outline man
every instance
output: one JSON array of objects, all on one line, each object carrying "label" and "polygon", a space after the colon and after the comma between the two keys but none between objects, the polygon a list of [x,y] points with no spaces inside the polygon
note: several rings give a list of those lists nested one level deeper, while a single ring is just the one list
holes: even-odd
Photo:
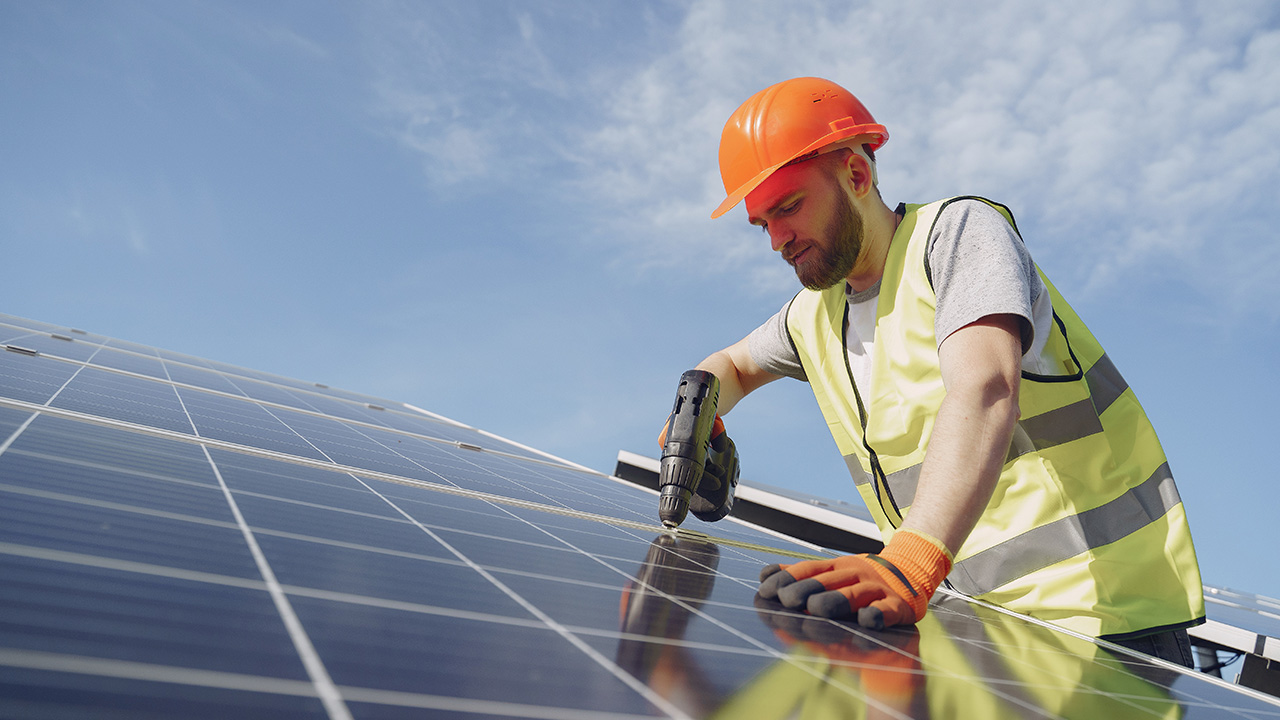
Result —
[{"label": "man", "polygon": [[818,616],[855,617],[870,628],[917,622],[939,584],[1093,636],[1100,636],[1191,667],[1186,628],[1204,621],[1199,572],[1185,514],[1159,442],[1136,398],[1088,330],[1030,259],[1007,209],[979,198],[889,208],[878,193],[874,154],[889,135],[850,92],[827,80],[800,77],[769,87],[745,102],[729,119],[721,136],[720,167],[727,197],[711,217],[718,217],[744,200],[750,223],[761,228],[806,288],[746,338],[697,365],[720,379],[719,411],[726,414],[743,396],[785,375],[808,382],[887,545],[881,553],[765,568],[759,594]]}]

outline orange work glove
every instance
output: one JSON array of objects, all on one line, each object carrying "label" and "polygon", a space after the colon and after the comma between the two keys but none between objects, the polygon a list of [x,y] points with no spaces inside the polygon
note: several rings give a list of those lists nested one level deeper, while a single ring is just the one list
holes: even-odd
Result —
[{"label": "orange work glove", "polygon": [[928,601],[951,569],[953,558],[941,542],[913,530],[898,530],[888,545],[878,554],[868,554],[802,562],[788,565],[771,564],[762,571],[759,593],[764,598],[775,599],[791,609],[804,608],[811,614],[832,618],[842,618],[856,615],[860,625],[875,629],[918,622],[925,614]]}]

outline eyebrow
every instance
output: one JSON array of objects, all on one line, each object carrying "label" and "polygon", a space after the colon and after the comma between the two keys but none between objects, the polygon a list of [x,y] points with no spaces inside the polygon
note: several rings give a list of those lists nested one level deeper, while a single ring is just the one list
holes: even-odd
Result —
[{"label": "eyebrow", "polygon": [[804,189],[797,189],[790,193],[783,196],[776,202],[764,210],[760,216],[749,217],[749,224],[758,226],[766,222],[763,218],[774,213],[780,208],[788,204],[804,194]]}]

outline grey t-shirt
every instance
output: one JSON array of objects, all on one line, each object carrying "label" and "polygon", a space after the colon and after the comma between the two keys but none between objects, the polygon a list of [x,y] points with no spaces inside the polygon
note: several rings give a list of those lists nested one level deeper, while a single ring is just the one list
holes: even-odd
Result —
[{"label": "grey t-shirt", "polygon": [[[929,239],[929,263],[936,296],[935,333],[939,343],[955,331],[982,318],[993,314],[1013,314],[1022,318],[1022,343],[1025,367],[1033,371],[1053,318],[1048,296],[1024,244],[1004,217],[988,204],[975,200],[959,200],[948,205],[939,215]],[[750,334],[747,345],[754,361],[769,373],[807,380],[792,345],[784,322],[790,301],[780,311]],[[880,287],[879,283],[859,293],[846,286],[850,305],[848,337],[848,349],[855,376],[869,371],[870,349],[874,341],[874,317]],[[868,381],[867,377],[855,377],[860,383]]]}]

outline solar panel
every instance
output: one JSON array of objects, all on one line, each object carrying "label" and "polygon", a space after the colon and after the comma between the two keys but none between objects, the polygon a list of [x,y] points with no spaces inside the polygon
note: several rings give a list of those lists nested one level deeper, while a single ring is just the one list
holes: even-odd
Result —
[{"label": "solar panel", "polygon": [[759,568],[827,551],[732,518],[710,525],[691,518],[679,534],[660,529],[653,492],[461,424],[392,402],[13,317],[0,320],[0,546],[0,717],[545,718],[880,716],[889,717],[1280,717],[1280,701],[1229,684],[1134,656],[961,597],[941,595],[919,627],[878,632],[793,613],[755,598]]}]

